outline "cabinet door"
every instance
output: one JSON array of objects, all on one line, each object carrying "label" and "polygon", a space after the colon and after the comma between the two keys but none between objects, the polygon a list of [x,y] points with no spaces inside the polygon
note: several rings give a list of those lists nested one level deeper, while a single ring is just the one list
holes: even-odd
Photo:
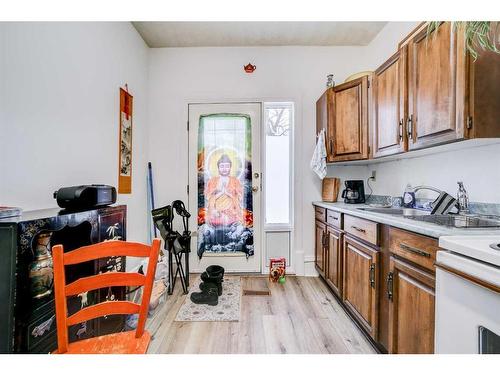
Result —
[{"label": "cabinet door", "polygon": [[332,141],[332,161],[340,161],[364,159],[368,158],[368,77],[364,76],[338,86],[334,87],[333,109],[332,122],[329,137]]},{"label": "cabinet door", "polygon": [[333,89],[329,87],[323,94],[316,103],[316,134],[318,134],[321,129],[325,129],[325,139],[327,154],[327,161],[332,161],[332,140],[329,135],[331,131],[331,127],[333,108]]},{"label": "cabinet door", "polygon": [[371,119],[373,126],[373,149],[374,157],[377,157],[399,153],[406,150],[406,140],[405,123],[406,119],[405,108],[407,91],[406,87],[406,48],[402,48],[380,67],[375,72],[373,82],[373,115]]},{"label": "cabinet door", "polygon": [[429,273],[420,270],[410,264],[395,258],[391,256],[390,265],[390,272],[388,276],[388,296],[390,300],[389,315],[389,353],[426,354],[434,353],[435,289],[435,278]]},{"label": "cabinet door", "polygon": [[316,220],[316,230],[315,253],[315,261],[316,267],[319,273],[324,277],[325,275],[325,256],[326,234],[326,225],[321,222]]},{"label": "cabinet door", "polygon": [[[98,220],[99,228],[99,241],[122,240],[126,240],[126,212],[125,208],[114,208],[104,209],[99,212]],[[97,326],[98,336],[122,331],[125,323],[125,315],[109,315],[97,319]],[[126,257],[109,257],[100,259],[95,262],[96,274],[111,272],[125,272],[126,266]],[[110,300],[127,300],[126,288],[122,286],[100,289],[98,292],[98,298],[99,302],[104,302]]]},{"label": "cabinet door", "polygon": [[327,227],[327,262],[328,260],[327,274],[326,278],[328,283],[333,289],[336,294],[341,298],[342,292],[342,233],[339,231],[331,227]]},{"label": "cabinet door", "polygon": [[[414,149],[451,141],[464,137],[463,115],[464,108],[463,103],[463,79],[465,66],[462,62],[465,57],[462,38],[457,38],[457,34],[448,21],[440,25],[432,34],[426,37],[427,31],[425,27],[408,42],[409,86],[409,111],[408,126],[409,149]],[[461,98],[456,97],[459,92]]]},{"label": "cabinet door", "polygon": [[344,237],[343,262],[343,300],[345,304],[375,340],[377,339],[378,317],[378,267],[379,251],[365,245],[345,235]]}]

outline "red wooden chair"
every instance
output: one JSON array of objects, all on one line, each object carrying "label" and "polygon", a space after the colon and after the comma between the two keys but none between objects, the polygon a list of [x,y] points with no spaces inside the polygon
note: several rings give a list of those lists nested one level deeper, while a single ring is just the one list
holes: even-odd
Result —
[{"label": "red wooden chair", "polygon": [[[154,239],[151,246],[143,244],[119,241],[109,241],[87,246],[65,253],[62,245],[53,246],[54,282],[58,348],[54,353],[83,354],[145,354],[152,336],[144,329],[146,321],[160,246],[160,239]],[[64,267],[96,259],[111,256],[149,257],[149,261],[146,274],[119,272],[112,272],[81,278],[71,283],[66,285]],[[68,344],[68,327],[85,321],[106,315],[121,314],[135,314],[139,314],[138,324],[135,331],[120,332],[78,341]],[[89,291],[113,286],[143,286],[141,305],[127,301],[107,301],[83,308],[71,316],[67,316],[67,297]]]}]

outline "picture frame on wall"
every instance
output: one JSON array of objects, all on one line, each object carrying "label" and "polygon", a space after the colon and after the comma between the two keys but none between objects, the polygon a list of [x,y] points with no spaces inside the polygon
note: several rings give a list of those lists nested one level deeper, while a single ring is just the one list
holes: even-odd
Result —
[{"label": "picture frame on wall", "polygon": [[132,139],[133,117],[133,96],[128,92],[128,88],[126,85],[126,89],[120,88],[120,100],[119,123],[119,168],[118,193],[123,194],[131,194],[132,176]]}]

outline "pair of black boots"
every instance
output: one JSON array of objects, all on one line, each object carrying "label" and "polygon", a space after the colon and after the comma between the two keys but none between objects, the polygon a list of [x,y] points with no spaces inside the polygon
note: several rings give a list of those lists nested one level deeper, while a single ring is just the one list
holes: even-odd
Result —
[{"label": "pair of black boots", "polygon": [[193,303],[198,304],[207,304],[213,306],[218,305],[218,297],[222,295],[222,285],[224,273],[224,268],[220,266],[216,265],[211,266],[207,267],[206,271],[201,274],[201,278],[203,282],[199,286],[201,292],[195,292],[191,294],[190,298]]}]

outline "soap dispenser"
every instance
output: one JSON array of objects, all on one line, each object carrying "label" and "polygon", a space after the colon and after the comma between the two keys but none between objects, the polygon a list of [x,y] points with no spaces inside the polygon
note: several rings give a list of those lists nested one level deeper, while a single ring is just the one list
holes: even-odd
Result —
[{"label": "soap dispenser", "polygon": [[403,195],[403,207],[408,208],[414,208],[415,206],[415,194],[414,190],[411,185],[412,184],[407,184]]},{"label": "soap dispenser", "polygon": [[469,209],[469,199],[468,194],[464,186],[462,181],[458,181],[457,183],[459,187],[457,193],[457,203],[459,210],[459,214],[467,214],[470,212]]}]

